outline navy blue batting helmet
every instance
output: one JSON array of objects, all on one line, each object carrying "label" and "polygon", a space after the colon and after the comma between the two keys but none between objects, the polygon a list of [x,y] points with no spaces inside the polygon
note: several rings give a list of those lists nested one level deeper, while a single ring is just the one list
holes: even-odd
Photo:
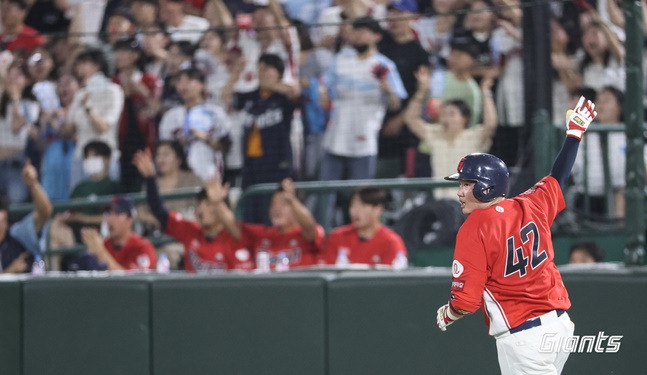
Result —
[{"label": "navy blue batting helmet", "polygon": [[461,180],[472,181],[476,183],[473,190],[474,197],[484,202],[489,202],[498,197],[504,196],[508,193],[509,181],[509,173],[506,164],[500,159],[493,155],[485,153],[472,153],[462,158],[459,163],[457,169],[457,173],[445,177],[446,180]]}]

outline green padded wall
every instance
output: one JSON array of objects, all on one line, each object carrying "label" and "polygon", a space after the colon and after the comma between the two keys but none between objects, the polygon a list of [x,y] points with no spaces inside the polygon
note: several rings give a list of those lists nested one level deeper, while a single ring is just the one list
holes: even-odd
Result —
[{"label": "green padded wall", "polygon": [[23,367],[25,375],[61,374],[68,375],[85,375],[150,374],[150,294],[148,281],[143,279],[115,278],[41,278],[24,281],[23,290],[24,316]]},{"label": "green padded wall", "polygon": [[451,276],[431,277],[427,274],[411,272],[396,274],[386,273],[348,273],[330,281],[328,293],[328,329],[329,375],[430,374],[470,374],[474,373],[491,374],[498,372],[495,342],[489,337],[481,313],[467,317],[448,328],[447,332],[441,332],[436,325],[436,310],[449,299]]},{"label": "green padded wall", "polygon": [[325,278],[319,275],[307,274],[274,275],[257,277],[253,275],[210,277],[189,276],[156,280],[153,284],[153,366],[155,375],[174,374],[210,374],[261,375],[265,374],[298,375],[325,375],[325,310]]},{"label": "green padded wall", "polygon": [[[604,274],[599,275],[563,273],[564,282],[568,290],[572,306],[568,313],[575,324],[575,335],[597,335],[601,330],[606,335],[623,335],[619,353],[572,353],[564,369],[565,374],[645,374],[647,366],[644,355],[646,346],[647,326],[645,319],[647,315],[647,273],[638,273],[630,275]],[[606,341],[599,347],[606,348]]]},{"label": "green padded wall", "polygon": [[17,278],[13,277],[7,277],[0,280],[0,364],[2,364],[2,374],[20,374],[21,358],[21,316],[22,312],[21,289],[21,285]]}]

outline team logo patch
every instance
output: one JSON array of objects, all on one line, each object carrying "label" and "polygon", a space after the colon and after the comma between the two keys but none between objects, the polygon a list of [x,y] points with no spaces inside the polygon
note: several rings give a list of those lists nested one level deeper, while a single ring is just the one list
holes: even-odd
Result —
[{"label": "team logo patch", "polygon": [[222,253],[218,252],[215,256],[215,259],[218,261],[223,261],[224,259],[224,255]]},{"label": "team logo patch", "polygon": [[375,263],[376,264],[380,262],[381,259],[379,255],[375,255],[372,257],[373,263]]},{"label": "team logo patch", "polygon": [[454,260],[452,266],[452,275],[454,278],[458,278],[464,272],[464,268],[462,264],[457,260]]},{"label": "team logo patch", "polygon": [[451,290],[454,291],[463,290],[465,283],[463,280],[456,280],[452,282],[452,285]]},{"label": "team logo patch", "polygon": [[461,173],[464,164],[466,160],[466,158],[462,158],[459,162],[458,166],[457,167],[457,172]]},{"label": "team logo patch", "polygon": [[496,206],[495,209],[497,212],[502,213],[504,212],[504,208],[500,206]]},{"label": "team logo patch", "polygon": [[237,260],[243,262],[248,261],[250,257],[250,252],[247,250],[249,249],[239,249],[235,251],[235,256]]}]

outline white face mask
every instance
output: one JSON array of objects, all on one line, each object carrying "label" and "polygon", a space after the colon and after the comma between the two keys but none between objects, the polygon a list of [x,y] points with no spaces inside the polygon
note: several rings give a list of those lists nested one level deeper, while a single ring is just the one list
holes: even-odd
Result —
[{"label": "white face mask", "polygon": [[84,174],[88,176],[92,176],[103,173],[104,169],[104,162],[102,158],[93,156],[86,158],[83,162],[83,170]]}]

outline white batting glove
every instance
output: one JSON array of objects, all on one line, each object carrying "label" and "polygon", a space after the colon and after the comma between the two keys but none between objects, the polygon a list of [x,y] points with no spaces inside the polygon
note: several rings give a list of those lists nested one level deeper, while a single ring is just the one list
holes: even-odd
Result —
[{"label": "white batting glove", "polygon": [[566,114],[566,118],[567,132],[566,130],[567,137],[572,137],[581,141],[583,135],[592,121],[597,116],[597,112],[594,110],[595,104],[583,96],[582,95],[574,109],[569,109]]},{"label": "white batting glove", "polygon": [[441,331],[446,331],[446,327],[450,325],[454,322],[463,316],[455,315],[449,305],[450,304],[445,304],[438,309],[437,314],[437,324]]}]

